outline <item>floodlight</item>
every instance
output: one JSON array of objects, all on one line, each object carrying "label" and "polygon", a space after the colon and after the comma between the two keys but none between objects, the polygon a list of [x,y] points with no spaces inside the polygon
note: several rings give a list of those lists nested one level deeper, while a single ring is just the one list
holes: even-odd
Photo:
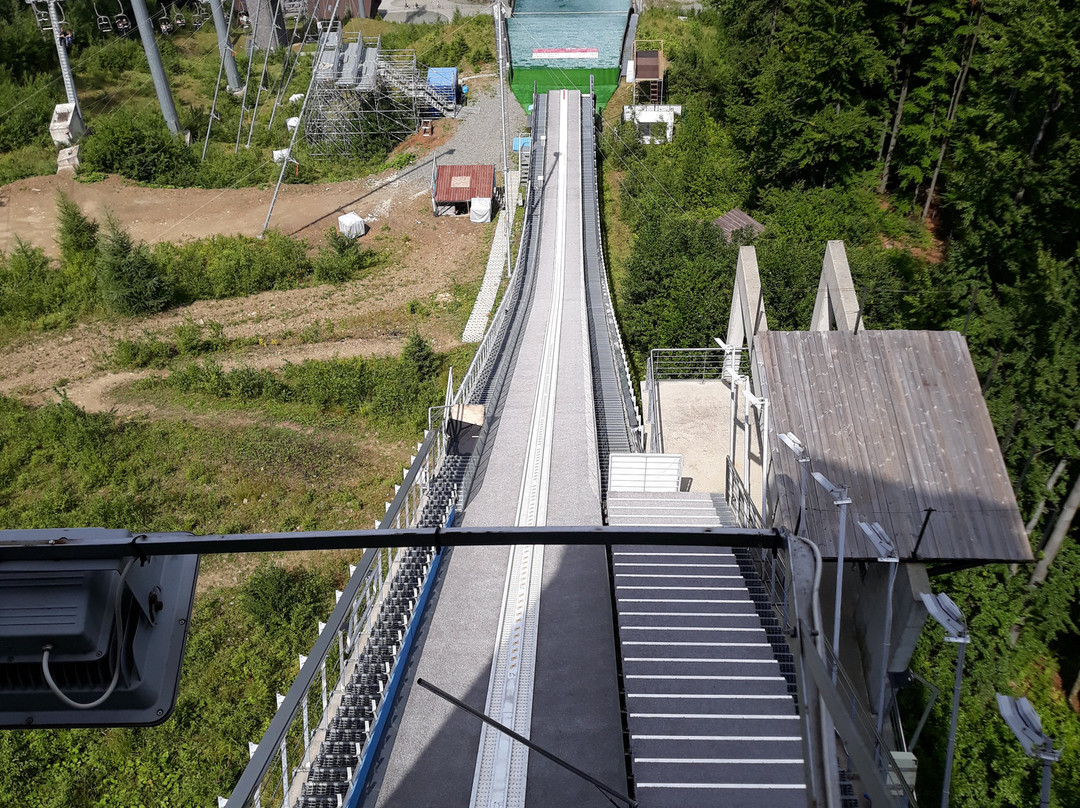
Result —
[{"label": "floodlight", "polygon": [[111,725],[150,725],[164,722],[175,705],[180,668],[193,601],[198,555],[139,557],[134,536],[125,530],[68,529],[9,531],[4,536],[18,542],[62,543],[70,539],[115,546],[115,558],[85,561],[4,561],[0,558],[0,728],[27,728]]},{"label": "floodlight", "polygon": [[1016,698],[997,694],[996,698],[999,712],[1021,744],[1028,755],[1043,760],[1043,765],[1040,802],[1040,808],[1049,808],[1052,764],[1061,758],[1061,750],[1053,749],[1053,740],[1043,732],[1040,718],[1027,698]]},{"label": "floodlight", "polygon": [[946,641],[958,643],[958,654],[956,666],[951,719],[947,747],[941,804],[941,808],[948,808],[955,744],[965,648],[970,641],[967,632],[966,622],[958,606],[944,593],[922,593],[921,598],[931,617],[943,627],[946,633]]},{"label": "floodlight", "polygon": [[1040,718],[1027,698],[1018,698],[997,694],[996,698],[1000,714],[1019,741],[1028,755],[1034,757],[1048,757],[1052,760],[1059,760],[1061,752],[1053,750],[1053,740],[1043,732]]},{"label": "floodlight", "polygon": [[829,481],[821,472],[815,471],[811,473],[817,483],[826,490],[834,500],[834,504],[839,505],[851,504],[851,500],[847,496],[847,486],[836,486]]},{"label": "floodlight", "polygon": [[778,434],[781,440],[795,455],[797,460],[801,462],[807,462],[809,458],[806,453],[806,449],[799,438],[790,432]]},{"label": "floodlight", "polygon": [[944,593],[931,594],[922,592],[921,597],[931,617],[943,627],[947,634],[947,641],[959,642],[964,643],[968,642],[966,622],[959,608],[951,598]]},{"label": "floodlight", "polygon": [[876,522],[870,524],[866,522],[858,522],[859,526],[876,549],[879,555],[878,562],[898,562],[896,549],[891,539],[885,532],[880,523]]}]

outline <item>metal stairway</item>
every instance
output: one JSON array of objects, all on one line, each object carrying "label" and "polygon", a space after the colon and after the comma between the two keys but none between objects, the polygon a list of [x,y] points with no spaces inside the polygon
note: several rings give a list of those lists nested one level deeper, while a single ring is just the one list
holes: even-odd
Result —
[{"label": "metal stairway", "polygon": [[608,525],[665,526],[681,525],[706,527],[723,525],[734,526],[738,524],[730,508],[722,496],[718,494],[693,492],[625,492],[609,491],[607,498]]},{"label": "metal stairway", "polygon": [[[793,695],[793,668],[787,648],[775,644],[779,630],[766,590],[748,557],[744,564],[727,548],[676,546],[612,546],[612,566],[630,756],[635,795],[642,808],[689,808],[722,804],[729,808],[806,805],[806,792],[801,732]],[[648,525],[736,526],[737,521],[721,495],[672,491],[668,493],[608,492],[609,524]]]},{"label": "metal stairway", "polygon": [[426,76],[421,76],[417,68],[415,53],[411,51],[379,50],[377,68],[378,76],[389,85],[409,97],[418,100],[422,105],[418,111],[421,118],[437,117],[441,115],[454,116],[456,110],[454,101],[449,101],[437,92],[427,83]]}]

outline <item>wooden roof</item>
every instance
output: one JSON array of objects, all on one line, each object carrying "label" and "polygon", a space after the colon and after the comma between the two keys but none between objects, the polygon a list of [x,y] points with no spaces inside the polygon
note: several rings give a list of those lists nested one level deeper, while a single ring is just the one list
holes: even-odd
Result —
[{"label": "wooden roof", "polygon": [[739,209],[735,208],[714,220],[713,224],[722,230],[730,241],[734,232],[748,227],[752,228],[753,234],[758,235],[765,229],[763,225]]},{"label": "wooden roof", "polygon": [[[770,403],[769,428],[776,523],[793,528],[798,520],[800,472],[792,451],[779,440],[778,433],[794,433],[808,449],[811,470],[823,473],[833,484],[850,486],[845,557],[853,559],[875,559],[878,554],[857,525],[858,521],[880,522],[904,559],[911,559],[927,508],[934,508],[916,558],[923,561],[1022,562],[1033,557],[1000,449],[964,338],[958,332],[885,331],[842,332],[838,331],[764,332],[756,336],[756,374]],[[806,523],[799,533],[817,542],[825,558],[836,558],[840,509],[812,478],[808,478]]]},{"label": "wooden roof", "polygon": [[473,198],[490,198],[494,195],[495,183],[494,165],[437,165],[435,183],[433,191],[434,201],[439,204],[468,202]]},{"label": "wooden roof", "polygon": [[660,52],[657,50],[641,50],[636,52],[635,57],[635,80],[639,81],[650,80],[657,80],[663,78],[663,66]]}]

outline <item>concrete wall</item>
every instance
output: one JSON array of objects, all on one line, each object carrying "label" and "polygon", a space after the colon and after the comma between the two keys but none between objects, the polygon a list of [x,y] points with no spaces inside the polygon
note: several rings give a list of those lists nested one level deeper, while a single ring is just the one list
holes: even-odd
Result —
[{"label": "concrete wall", "polygon": [[[863,569],[853,577],[851,589],[845,585],[845,596],[852,596],[854,601],[853,626],[861,653],[863,673],[868,683],[878,683],[885,669],[882,658],[888,576],[888,563],[871,563],[857,565]],[[897,573],[893,601],[893,618],[887,671],[902,672],[907,669],[927,616],[920,598],[921,593],[931,591],[925,565],[914,563],[901,563]],[[870,685],[871,704],[876,709],[876,688]]]}]

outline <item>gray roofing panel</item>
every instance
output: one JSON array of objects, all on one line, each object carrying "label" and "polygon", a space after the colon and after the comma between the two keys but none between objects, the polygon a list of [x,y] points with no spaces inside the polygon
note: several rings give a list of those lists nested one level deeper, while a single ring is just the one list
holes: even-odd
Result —
[{"label": "gray roofing panel", "polygon": [[[854,559],[874,559],[878,554],[856,526],[859,521],[880,522],[904,559],[912,559],[926,510],[934,508],[917,555],[922,561],[1031,561],[1032,555],[998,442],[964,338],[958,332],[866,331],[860,332],[765,332],[757,337],[757,371],[770,401],[770,440],[778,523],[794,528],[799,515],[799,469],[790,450],[777,438],[780,433],[793,432],[807,446],[812,468],[836,485],[848,484],[850,497],[845,556]],[[826,558],[836,558],[840,513],[826,492],[811,479],[808,484],[806,525],[800,532],[817,542]]]}]

